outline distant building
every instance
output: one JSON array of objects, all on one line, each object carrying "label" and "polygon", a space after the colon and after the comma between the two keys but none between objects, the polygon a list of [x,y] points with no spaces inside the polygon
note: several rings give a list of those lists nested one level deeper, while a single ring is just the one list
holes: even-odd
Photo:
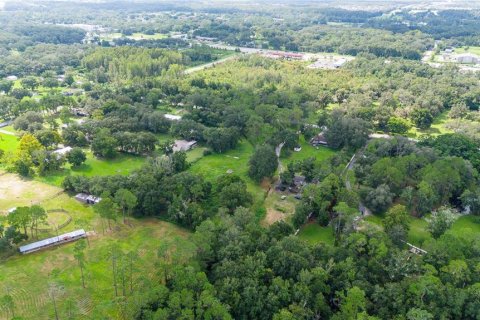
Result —
[{"label": "distant building", "polygon": [[66,146],[68,147],[61,148],[53,151],[52,153],[64,156],[65,155],[72,150],[72,147]]},{"label": "distant building", "polygon": [[464,54],[460,54],[455,56],[455,58],[458,63],[467,64],[475,64],[480,63],[480,57],[474,54],[466,53]]},{"label": "distant building", "polygon": [[176,121],[178,121],[182,119],[182,117],[177,115],[167,114],[165,114],[164,117],[169,120]]},{"label": "distant building", "polygon": [[6,80],[12,81],[14,81],[18,80],[18,77],[14,75],[10,75],[12,76],[8,76],[7,75]]},{"label": "distant building", "polygon": [[302,189],[306,184],[306,180],[304,176],[295,175],[291,186],[288,187],[288,190],[292,193],[300,193]]},{"label": "distant building", "polygon": [[87,236],[85,230],[80,229],[75,231],[71,232],[58,236],[46,239],[29,244],[20,247],[19,250],[22,254],[25,254],[37,251],[43,249],[74,241],[83,238]]},{"label": "distant building", "polygon": [[325,146],[329,144],[324,136],[323,132],[318,134],[317,135],[310,139],[310,144],[315,147],[321,146]]},{"label": "distant building", "polygon": [[187,151],[195,147],[197,143],[197,141],[193,140],[189,141],[183,140],[175,140],[175,145],[174,143],[173,150],[174,152],[183,151]]},{"label": "distant building", "polygon": [[89,116],[89,114],[85,109],[79,108],[72,108],[72,114],[76,116],[85,117]]},{"label": "distant building", "polygon": [[83,193],[80,193],[75,196],[75,198],[76,200],[83,203],[88,204],[96,204],[102,200],[102,198],[87,194]]}]

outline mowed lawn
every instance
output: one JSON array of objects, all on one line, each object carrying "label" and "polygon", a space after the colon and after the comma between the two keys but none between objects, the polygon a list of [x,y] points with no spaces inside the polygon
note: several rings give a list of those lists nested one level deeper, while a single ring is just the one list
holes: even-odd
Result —
[{"label": "mowed lawn", "polygon": [[125,175],[141,167],[144,163],[146,159],[145,157],[129,155],[119,153],[114,159],[97,159],[89,150],[87,153],[87,158],[86,162],[77,168],[73,168],[68,164],[66,164],[63,170],[51,173],[45,176],[36,177],[37,180],[53,185],[60,186],[64,178],[68,175],[82,175],[90,177],[94,176],[117,175],[115,174]]},{"label": "mowed lawn", "polygon": [[299,141],[300,145],[302,149],[298,152],[292,151],[288,157],[285,157],[283,150],[282,151],[281,161],[285,166],[291,162],[300,161],[308,158],[313,157],[317,159],[317,161],[322,161],[327,159],[331,157],[335,154],[335,151],[329,148],[325,147],[320,147],[316,148],[310,145],[305,139],[303,135],[301,135]]},{"label": "mowed lawn", "polygon": [[[472,215],[465,215],[458,218],[447,232],[458,237],[468,237],[472,235],[480,233],[480,218]],[[410,231],[409,229],[407,240],[414,245],[421,246],[426,241],[432,239],[431,233],[427,230],[428,223],[425,218],[414,218],[413,216],[410,220]],[[365,221],[381,227],[383,228],[383,217],[376,215],[372,215],[365,218]]]},{"label": "mowed lawn", "polygon": [[236,149],[220,154],[211,154],[203,157],[194,162],[189,170],[194,173],[202,175],[207,181],[214,181],[222,175],[226,174],[230,170],[235,174],[241,177],[247,184],[248,191],[252,193],[257,201],[263,201],[266,192],[255,182],[248,177],[248,163],[250,158],[254,151],[254,147],[247,140],[242,140]]},{"label": "mowed lawn", "polygon": [[[116,227],[117,231],[102,235],[101,231],[97,229],[97,235],[90,238],[90,245],[85,252],[86,256],[85,273],[86,288],[82,288],[80,270],[73,255],[74,244],[69,244],[26,255],[17,255],[0,264],[0,280],[2,291],[8,289],[15,302],[15,314],[26,319],[54,319],[54,310],[52,301],[48,294],[49,283],[57,283],[60,289],[57,294],[56,301],[60,319],[66,319],[68,302],[73,301],[74,319],[120,319],[118,312],[119,308],[115,301],[121,301],[115,297],[110,253],[113,244],[125,253],[132,252],[138,254],[139,258],[134,259],[133,286],[141,280],[154,281],[160,276],[155,265],[158,249],[163,245],[167,245],[172,255],[180,262],[190,260],[194,251],[194,246],[189,239],[189,232],[168,223],[152,219],[152,220],[133,220],[130,227],[119,224]],[[5,310],[0,309],[0,319],[8,319]],[[127,297],[130,292],[127,288]]]},{"label": "mowed lawn", "polygon": [[324,227],[315,222],[310,222],[303,226],[298,234],[300,238],[312,244],[323,243],[333,245],[334,239],[332,228],[328,226]]},{"label": "mowed lawn", "polygon": [[16,136],[7,134],[0,132],[0,150],[1,150],[8,152],[14,152],[19,144],[19,140]]}]

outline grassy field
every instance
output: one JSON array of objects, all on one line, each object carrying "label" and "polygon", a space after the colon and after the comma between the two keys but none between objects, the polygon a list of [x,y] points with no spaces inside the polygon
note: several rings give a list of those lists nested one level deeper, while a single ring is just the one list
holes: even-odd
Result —
[{"label": "grassy field", "polygon": [[324,243],[332,245],[334,242],[333,232],[331,227],[321,227],[318,223],[312,222],[303,226],[300,231],[298,235],[301,239],[313,244],[318,243]]},{"label": "grassy field", "polygon": [[[194,246],[188,239],[190,235],[186,231],[168,223],[155,220],[134,221],[132,227],[119,226],[117,231],[103,235],[91,236],[90,245],[86,250],[86,263],[85,268],[86,288],[82,288],[80,270],[73,257],[74,244],[69,244],[24,256],[17,255],[0,265],[0,285],[2,292],[9,291],[15,302],[15,314],[26,319],[54,319],[54,313],[53,304],[48,294],[49,283],[56,282],[61,289],[56,298],[60,319],[66,319],[68,301],[73,301],[73,309],[76,314],[75,319],[83,318],[94,319],[120,319],[114,291],[112,284],[113,280],[110,257],[110,245],[116,245],[125,253],[131,251],[136,253],[141,257],[134,260],[134,279],[157,279],[155,263],[157,249],[163,244],[169,244],[175,254],[185,259],[189,259],[194,251]],[[7,319],[5,312],[0,309],[0,319]]]},{"label": "grassy field", "polygon": [[[459,217],[454,223],[452,227],[446,232],[459,237],[468,237],[472,235],[480,233],[480,218],[470,215]],[[421,219],[412,217],[410,221],[410,228],[407,239],[411,243],[420,247],[425,241],[433,239],[427,229],[427,222],[424,217]],[[365,221],[383,228],[383,218],[377,215],[372,215],[365,218]]]},{"label": "grassy field", "polygon": [[282,154],[281,161],[286,165],[291,162],[302,160],[311,157],[315,157],[318,161],[322,161],[334,155],[335,151],[326,147],[320,147],[316,148],[310,145],[305,139],[303,135],[299,139],[300,146],[302,147],[301,151],[297,152],[292,152],[287,158],[283,153],[282,149]]},{"label": "grassy field", "polygon": [[[163,39],[168,37],[168,35],[159,33],[156,33],[152,35],[148,35],[143,33],[133,33],[132,35],[126,36],[124,37],[134,40],[154,40]],[[113,33],[103,34],[100,36],[101,40],[110,41],[120,38],[125,35],[121,33],[116,32],[118,33]]]},{"label": "grassy field", "polygon": [[455,48],[455,53],[457,54],[470,53],[478,55],[480,55],[480,47],[476,46],[473,46],[469,47],[465,47]]},{"label": "grassy field", "polygon": [[119,154],[113,159],[99,159],[93,156],[92,152],[87,152],[87,161],[78,168],[73,168],[68,164],[66,164],[64,169],[55,173],[51,173],[46,176],[36,177],[40,181],[53,185],[60,186],[64,178],[68,175],[78,175],[78,174],[91,177],[92,176],[113,175],[118,174],[125,175],[141,167],[145,161],[144,157],[123,154]]},{"label": "grassy field", "polygon": [[41,202],[54,196],[63,190],[59,188],[45,185],[40,182],[21,178],[18,175],[6,173],[0,170],[0,213],[14,207],[30,205]]},{"label": "grassy field", "polygon": [[[78,222],[82,220],[89,222],[85,229],[94,233],[89,237],[90,245],[86,250],[86,264],[85,268],[86,288],[82,288],[80,270],[73,256],[74,244],[68,244],[26,255],[15,254],[5,261],[0,261],[0,295],[8,293],[13,297],[15,305],[15,314],[26,319],[54,319],[53,305],[48,293],[48,285],[53,282],[58,283],[61,289],[56,298],[60,319],[66,319],[68,301],[73,301],[74,319],[120,319],[114,293],[112,282],[110,248],[113,244],[125,253],[131,251],[139,255],[134,264],[134,279],[156,279],[158,268],[155,264],[158,248],[163,245],[168,245],[172,258],[181,261],[189,260],[194,253],[194,246],[189,239],[190,232],[171,224],[154,219],[129,219],[128,225],[123,225],[119,216],[118,223],[113,223],[111,232],[95,215],[91,206],[84,205],[65,193],[56,194],[60,189],[32,180],[23,180],[14,175],[8,174],[0,176],[0,187],[7,187],[9,192],[6,200],[0,198],[0,209],[29,204],[33,200],[52,213],[49,214],[50,230],[39,234],[40,240],[57,234],[52,224],[62,224],[68,217],[64,214],[60,214],[59,209],[66,211],[73,221],[57,232],[63,233],[80,228]],[[9,319],[5,310],[0,307],[0,320]],[[6,194],[0,189],[0,197]],[[15,185],[15,188],[8,188],[9,185]],[[26,243],[36,240],[31,238]]]},{"label": "grassy field", "polygon": [[281,220],[288,220],[292,216],[295,211],[295,205],[299,202],[291,195],[286,195],[286,199],[282,199],[282,194],[273,190],[271,190],[265,200],[264,205],[266,210],[266,214],[265,219],[261,222],[267,226]]},{"label": "grassy field", "polygon": [[453,133],[453,131],[446,128],[445,125],[449,119],[448,114],[448,110],[436,117],[430,128],[426,129],[421,129],[413,127],[407,132],[407,136],[413,138],[419,138],[426,135],[437,136],[443,134],[449,133]]},{"label": "grassy field", "polygon": [[228,170],[232,170],[234,174],[240,176],[247,184],[248,191],[252,193],[257,201],[263,201],[265,192],[260,186],[248,177],[248,162],[255,148],[246,140],[242,140],[236,149],[220,154],[213,154],[200,158],[193,164],[189,170],[194,173],[203,175],[206,180],[213,181],[222,175],[227,173]]},{"label": "grassy field", "polygon": [[13,152],[17,147],[19,143],[19,141],[17,137],[12,135],[10,135],[0,132],[0,150],[8,151],[12,151]]}]

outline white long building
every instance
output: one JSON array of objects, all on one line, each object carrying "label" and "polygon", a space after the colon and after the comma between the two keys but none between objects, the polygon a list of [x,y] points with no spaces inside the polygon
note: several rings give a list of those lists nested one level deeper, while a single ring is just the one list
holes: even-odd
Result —
[{"label": "white long building", "polygon": [[82,238],[86,238],[87,235],[84,229],[80,229],[68,233],[39,241],[22,246],[19,249],[20,253],[25,254],[33,252],[47,248],[70,242],[75,241]]}]

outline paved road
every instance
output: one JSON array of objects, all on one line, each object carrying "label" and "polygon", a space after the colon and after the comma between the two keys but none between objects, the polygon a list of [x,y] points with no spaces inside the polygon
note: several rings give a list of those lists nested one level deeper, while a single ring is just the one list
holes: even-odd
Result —
[{"label": "paved road", "polygon": [[4,133],[3,134],[15,136],[15,134],[6,130],[0,129],[0,133]]},{"label": "paved road", "polygon": [[234,59],[239,56],[237,55],[232,55],[225,58],[209,63],[194,67],[187,69],[183,72],[186,74],[190,74],[193,73],[212,67],[216,66],[217,64],[221,64]]}]

